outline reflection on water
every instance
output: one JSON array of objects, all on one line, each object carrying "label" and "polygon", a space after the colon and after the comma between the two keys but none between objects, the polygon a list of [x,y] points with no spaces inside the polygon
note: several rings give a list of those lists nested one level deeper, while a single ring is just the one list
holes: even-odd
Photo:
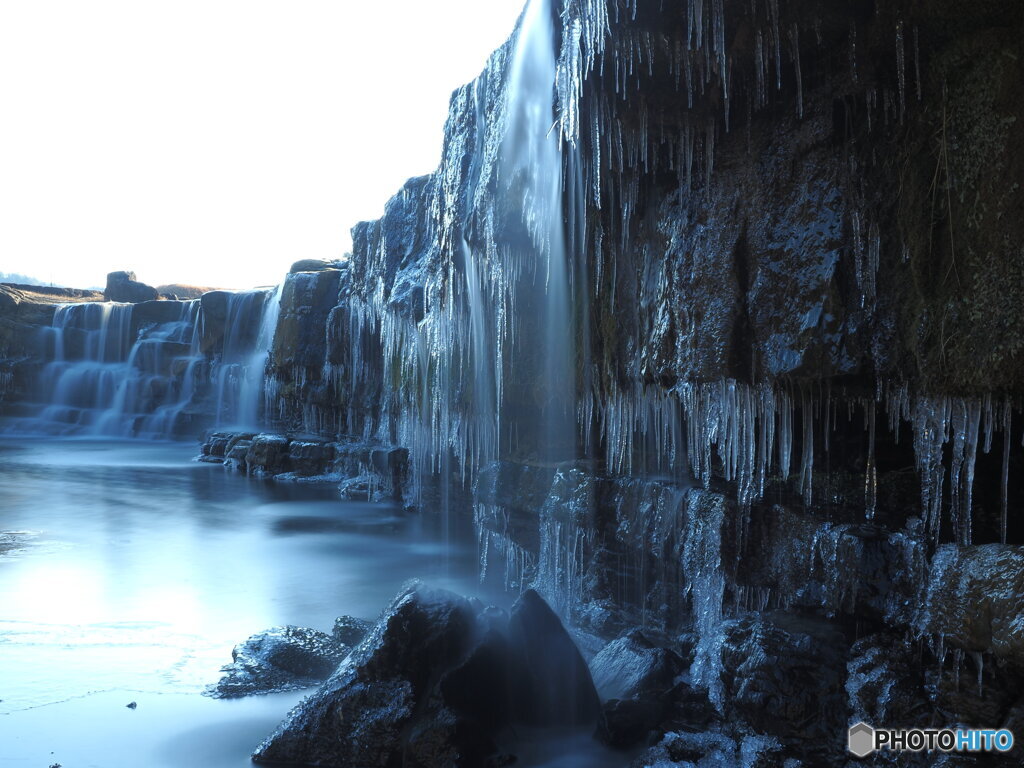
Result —
[{"label": "reflection on water", "polygon": [[[431,539],[415,519],[384,505],[339,500],[334,486],[269,484],[228,473],[218,466],[190,462],[193,446],[117,442],[4,440],[0,450],[0,765],[188,766],[216,768],[248,764],[248,752],[275,726],[297,697],[288,695],[231,702],[210,700],[197,694],[230,659],[230,647],[258,630],[287,623],[329,630],[336,615],[376,616],[407,578],[419,577],[470,595],[478,592],[473,546],[457,547]],[[133,699],[138,710],[124,708]]]}]

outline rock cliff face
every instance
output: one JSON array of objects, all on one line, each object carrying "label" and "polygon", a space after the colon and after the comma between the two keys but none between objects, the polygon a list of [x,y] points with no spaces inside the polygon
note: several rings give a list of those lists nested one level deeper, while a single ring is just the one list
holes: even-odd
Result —
[{"label": "rock cliff face", "polygon": [[[283,427],[330,436],[341,433],[409,450],[412,477],[407,498],[429,512],[442,503],[472,511],[480,539],[482,573],[515,590],[533,584],[578,625],[604,637],[634,626],[675,641],[722,714],[791,745],[816,740],[836,760],[848,715],[894,711],[868,678],[884,674],[904,688],[904,709],[932,722],[979,713],[942,682],[945,669],[998,664],[1003,680],[1018,680],[1024,660],[1000,637],[1021,618],[1022,594],[984,583],[992,560],[1007,583],[1019,581],[1020,496],[1020,397],[1024,394],[1021,163],[1022,8],[1015,3],[693,2],[681,4],[572,2],[548,26],[528,7],[516,33],[476,80],[453,94],[441,166],[435,174],[412,180],[388,203],[384,218],[355,227],[352,258],[335,273],[290,274],[272,360],[273,395]],[[552,78],[542,96],[557,153],[530,160],[556,163],[560,190],[554,211],[516,158],[530,132],[518,112],[537,103],[524,90],[537,36],[550,48]],[[956,599],[987,606],[980,633],[947,605]],[[553,372],[551,355],[567,356],[568,402]],[[894,652],[907,637],[925,644],[914,662]],[[813,735],[806,722],[821,701],[833,702]],[[1010,716],[1010,698],[986,714],[993,724]],[[774,718],[759,714],[768,699],[786,702]],[[551,264],[564,256],[564,286]],[[1000,702],[999,684],[981,697]]]},{"label": "rock cliff face", "polygon": [[[401,495],[409,506],[473,522],[481,545],[481,575],[518,591],[534,585],[574,625],[603,638],[636,628],[686,661],[720,719],[748,728],[786,755],[842,764],[842,729],[856,717],[890,725],[961,722],[990,728],[1020,720],[1022,589],[1021,405],[1024,394],[1024,100],[1024,5],[1008,0],[918,2],[568,0],[559,8],[534,0],[478,79],[453,93],[440,169],[406,184],[376,221],[355,226],[352,255],[342,263],[297,262],[274,298],[260,300],[277,312],[272,342],[254,358],[266,321],[239,321],[245,301],[220,291],[203,295],[195,351],[201,384],[191,396],[209,415],[222,413],[224,382],[266,365],[263,424],[281,435],[215,433],[203,453],[264,475],[344,476],[350,493]],[[682,761],[741,746],[672,735],[684,723],[658,709],[650,728],[665,735],[650,759]],[[633,723],[645,704],[610,710]]]}]

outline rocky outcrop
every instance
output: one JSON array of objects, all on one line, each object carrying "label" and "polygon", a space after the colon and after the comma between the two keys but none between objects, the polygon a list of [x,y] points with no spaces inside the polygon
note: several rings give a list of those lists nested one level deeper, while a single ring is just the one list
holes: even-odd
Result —
[{"label": "rocky outcrop", "polygon": [[748,723],[759,733],[771,735],[807,754],[816,754],[818,760],[835,759],[843,754],[847,721],[845,682],[848,642],[840,630],[828,622],[785,613],[773,613],[742,619],[726,626],[722,655],[722,673],[727,711],[735,719]]},{"label": "rocky outcrop", "polygon": [[134,272],[126,271],[109,272],[103,295],[105,301],[136,303],[157,300],[161,298],[156,288],[137,281]]},{"label": "rocky outcrop", "polygon": [[360,500],[379,501],[387,500],[409,502],[409,459],[407,450],[389,446],[382,446],[353,441],[332,441],[305,436],[291,436],[282,434],[229,431],[210,431],[204,436],[198,460],[210,463],[221,463],[247,474],[283,482],[339,482],[342,495]]},{"label": "rocky outcrop", "polygon": [[968,652],[989,654],[1024,673],[1024,547],[991,545],[960,548],[950,545],[942,547],[932,560],[926,595],[918,619],[918,630],[943,639],[945,643]]},{"label": "rocky outcrop", "polygon": [[257,763],[334,766],[412,764],[427,767],[504,765],[509,757],[499,751],[499,739],[506,741],[511,727],[528,725],[547,727],[595,725],[599,704],[586,665],[558,619],[534,592],[526,592],[508,615],[496,609],[475,609],[470,602],[451,593],[414,584],[404,589],[339,669],[312,696],[300,704],[253,755]]},{"label": "rocky outcrop", "polygon": [[232,650],[232,663],[222,668],[223,678],[206,692],[214,698],[231,698],[313,687],[331,675],[350,651],[350,647],[333,636],[311,629],[292,626],[270,628],[253,636]]},{"label": "rocky outcrop", "polygon": [[373,623],[354,617],[345,615],[337,618],[332,629],[332,637],[338,642],[351,647],[358,645],[373,627]]}]

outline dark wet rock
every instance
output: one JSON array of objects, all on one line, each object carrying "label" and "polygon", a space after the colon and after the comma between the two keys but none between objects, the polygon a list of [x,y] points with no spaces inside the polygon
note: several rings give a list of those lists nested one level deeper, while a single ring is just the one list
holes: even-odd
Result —
[{"label": "dark wet rock", "polygon": [[201,447],[201,455],[222,459],[226,457],[227,448],[231,438],[230,433],[214,433],[207,436]]},{"label": "dark wet rock", "polygon": [[294,262],[288,271],[292,274],[302,272],[317,272],[329,269],[337,269],[341,264],[341,262],[318,259],[305,259]]},{"label": "dark wet rock", "polygon": [[811,752],[839,751],[844,743],[841,738],[846,725],[846,671],[848,648],[845,638],[835,625],[825,620],[777,611],[743,618],[726,623],[722,653],[723,677],[725,688],[726,715],[747,723],[759,733],[775,736],[784,742],[798,743]]},{"label": "dark wet rock", "polygon": [[1004,661],[979,654],[966,654],[959,650],[946,653],[945,658],[927,665],[924,670],[925,690],[940,722],[962,723],[979,728],[995,727],[1010,715],[1024,685],[1024,678],[1018,670]]},{"label": "dark wet rock", "polygon": [[349,498],[365,500],[378,494],[382,497],[400,500],[406,491],[410,473],[408,449],[365,443],[342,442],[334,445],[335,456],[331,472],[348,479],[342,483],[342,494]]},{"label": "dark wet rock", "polygon": [[743,565],[736,573],[737,584],[758,588],[771,587],[778,602],[785,606],[814,610],[825,615],[847,614],[863,618],[869,617],[895,625],[910,625],[917,610],[920,585],[927,569],[926,550],[920,531],[913,528],[893,532],[874,524],[821,522],[811,514],[774,504],[758,515],[752,525],[751,540],[758,542],[743,559]]},{"label": "dark wet rock", "polygon": [[232,663],[222,668],[223,678],[207,690],[208,695],[218,698],[231,698],[312,687],[331,675],[350,651],[349,646],[322,632],[312,629],[290,626],[272,628],[252,636],[232,650]]},{"label": "dark wet rock", "polygon": [[1024,696],[1021,696],[1009,709],[999,727],[1010,730],[1015,736],[1015,743],[1013,748],[1006,757],[1015,760],[1018,765],[1024,764],[1024,740],[1021,736],[1024,732]]},{"label": "dark wet rock", "polygon": [[137,281],[135,273],[127,270],[108,273],[104,297],[106,301],[137,303],[142,302],[155,301],[160,298],[156,288]]},{"label": "dark wet rock", "polygon": [[594,724],[598,701],[585,665],[558,619],[535,593],[526,593],[509,614],[493,609],[477,610],[467,599],[415,583],[403,590],[341,667],[309,698],[293,710],[279,728],[253,755],[258,762],[334,766],[401,764],[402,756],[415,756],[415,764],[426,768],[446,766],[481,766],[503,760],[497,746],[498,734],[512,725]]},{"label": "dark wet rock", "polygon": [[925,689],[919,663],[920,655],[906,636],[879,634],[860,639],[851,646],[845,686],[847,691],[850,720],[901,727],[922,726],[928,724],[933,711]]},{"label": "dark wet rock", "polygon": [[476,619],[467,601],[450,593],[414,585],[399,594],[371,632],[346,661],[316,693],[293,710],[275,733],[256,750],[254,757],[258,762],[334,766],[365,765],[386,765],[405,750],[405,734],[412,728],[416,705],[427,700],[439,676],[456,665],[469,649]]},{"label": "dark wet rock", "polygon": [[320,475],[326,473],[329,469],[334,457],[334,449],[333,444],[321,441],[312,441],[295,439],[288,445],[288,460],[292,471],[299,475],[306,476]]},{"label": "dark wet rock", "polygon": [[538,512],[550,493],[554,472],[553,468],[501,461],[490,463],[479,472],[473,491],[476,522],[490,532],[506,538],[518,546],[531,551],[539,548]]},{"label": "dark wet rock", "polygon": [[288,438],[282,435],[268,434],[258,434],[252,440],[245,455],[245,461],[249,472],[270,475],[281,473],[287,471],[289,456],[288,452],[289,442]]},{"label": "dark wet rock", "polygon": [[591,661],[590,666],[594,682],[602,699],[625,699],[638,697],[644,694],[663,694],[674,686],[676,677],[685,670],[683,661],[674,651],[654,645],[640,630],[634,630],[611,642]]},{"label": "dark wet rock", "polygon": [[513,699],[519,707],[517,720],[526,724],[540,726],[576,726],[596,721],[599,711],[599,701],[588,667],[558,617],[534,590],[527,590],[514,605],[509,618],[509,642],[517,653],[522,667],[513,679]]},{"label": "dark wet rock", "polygon": [[721,716],[710,701],[707,690],[680,680],[664,697],[665,706],[659,728],[663,730],[681,730],[695,732],[706,730],[714,723],[722,720]]},{"label": "dark wet rock", "polygon": [[345,645],[352,647],[358,645],[372,628],[374,623],[361,619],[346,615],[337,618],[333,626],[332,635],[336,641]]},{"label": "dark wet rock", "polygon": [[661,721],[664,708],[661,703],[649,698],[641,699],[613,699],[602,704],[602,716],[599,724],[598,738],[611,747],[617,749],[626,749],[647,740]]},{"label": "dark wet rock", "polygon": [[595,684],[604,700],[599,736],[609,745],[618,748],[626,748],[642,741],[653,731],[663,732],[678,729],[705,730],[716,715],[705,691],[693,687],[677,678],[686,669],[683,660],[673,651],[653,645],[639,630],[634,630],[607,645],[591,662]]},{"label": "dark wet rock", "polygon": [[991,544],[968,547],[943,546],[935,555],[932,561],[925,603],[917,621],[920,631],[942,637],[947,644],[969,651],[990,653],[1024,671],[1024,547]]},{"label": "dark wet rock", "polygon": [[373,477],[369,475],[359,475],[359,476],[343,479],[339,486],[339,495],[343,498],[356,501],[374,501],[376,497],[376,484]]},{"label": "dark wet rock", "polygon": [[225,459],[235,467],[241,471],[246,471],[247,467],[246,463],[248,454],[253,442],[251,438],[235,436],[225,448]]},{"label": "dark wet rock", "polygon": [[200,299],[203,317],[201,347],[204,354],[212,355],[220,352],[224,347],[224,339],[226,328],[229,300],[232,295],[230,291],[214,290],[203,294]]},{"label": "dark wet rock", "polygon": [[631,763],[631,768],[689,768],[697,766],[742,766],[746,768],[781,768],[785,765],[795,768],[798,763],[786,764],[782,745],[775,738],[760,736],[744,736],[735,738],[719,732],[692,733],[688,732],[669,732],[656,744]]}]

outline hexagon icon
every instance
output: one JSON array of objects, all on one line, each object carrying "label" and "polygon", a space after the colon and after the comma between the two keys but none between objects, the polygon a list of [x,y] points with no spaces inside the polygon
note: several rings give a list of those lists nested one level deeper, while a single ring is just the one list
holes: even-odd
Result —
[{"label": "hexagon icon", "polygon": [[874,751],[874,729],[870,726],[862,722],[859,722],[849,728],[848,735],[848,748],[851,753],[858,757],[865,757]]}]

